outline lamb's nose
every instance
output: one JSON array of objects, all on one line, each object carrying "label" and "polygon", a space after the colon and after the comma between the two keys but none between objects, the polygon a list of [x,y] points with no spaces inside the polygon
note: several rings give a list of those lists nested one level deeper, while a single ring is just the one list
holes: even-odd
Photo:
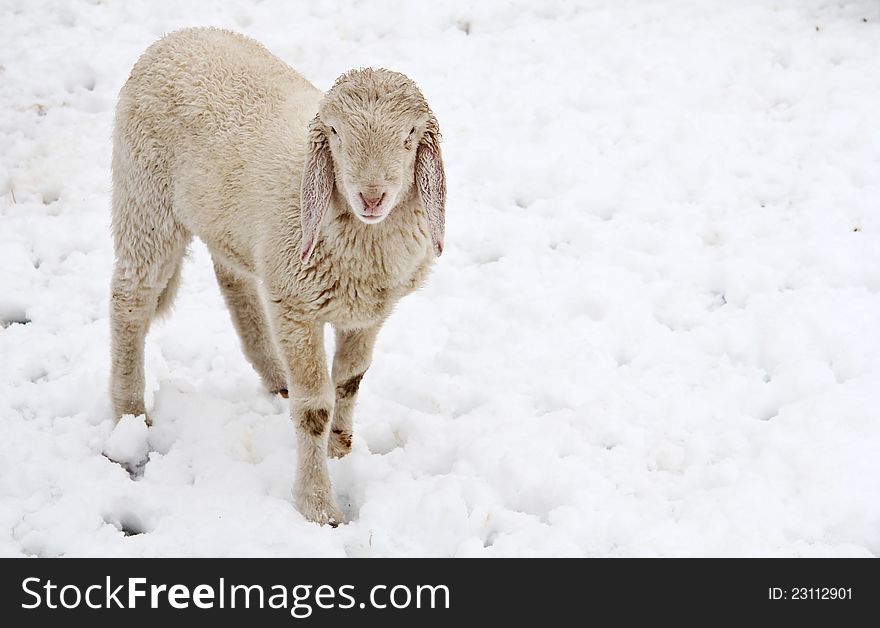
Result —
[{"label": "lamb's nose", "polygon": [[385,197],[385,192],[378,196],[374,195],[365,195],[361,191],[360,196],[365,205],[365,209],[376,209]]}]

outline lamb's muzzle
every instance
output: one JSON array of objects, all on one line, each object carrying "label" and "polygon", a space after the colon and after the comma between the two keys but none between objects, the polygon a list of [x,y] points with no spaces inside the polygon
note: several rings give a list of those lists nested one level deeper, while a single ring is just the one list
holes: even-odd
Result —
[{"label": "lamb's muzzle", "polygon": [[379,206],[384,199],[386,195],[384,191],[379,194],[374,191],[369,191],[368,194],[372,194],[372,196],[365,196],[363,192],[360,192],[359,195],[364,204],[362,211],[364,215],[378,215],[379,211]]}]

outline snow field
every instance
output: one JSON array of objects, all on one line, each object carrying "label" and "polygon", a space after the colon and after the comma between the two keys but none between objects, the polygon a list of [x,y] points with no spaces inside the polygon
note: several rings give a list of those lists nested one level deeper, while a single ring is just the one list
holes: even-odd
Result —
[{"label": "snow field", "polygon": [[[875,556],[880,548],[880,137],[877,131],[880,10],[873,2],[539,2],[422,4],[383,2],[12,2],[0,7],[5,36],[0,55],[0,555],[135,556]],[[402,301],[382,333],[356,409],[354,452],[330,467],[348,524],[327,530],[304,521],[291,504],[295,439],[284,401],[267,395],[242,355],[203,246],[195,244],[173,316],[153,328],[147,340],[147,401],[153,428],[126,417],[114,430],[107,393],[108,350],[110,138],[115,97],[136,57],[162,33],[189,25],[217,25],[252,35],[324,89],[349,67],[375,65],[401,70],[419,82],[441,124],[449,187],[446,249],[426,287]],[[134,475],[106,458],[124,459]]]}]

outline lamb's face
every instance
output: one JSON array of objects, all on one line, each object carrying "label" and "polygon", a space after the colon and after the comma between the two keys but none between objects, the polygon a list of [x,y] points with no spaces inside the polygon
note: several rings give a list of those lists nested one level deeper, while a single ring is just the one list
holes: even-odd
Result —
[{"label": "lamb's face", "polygon": [[303,262],[308,262],[317,243],[321,224],[333,197],[334,189],[343,196],[349,209],[363,224],[380,223],[402,201],[412,197],[417,191],[435,254],[440,255],[443,249],[446,191],[445,174],[439,143],[439,126],[426,101],[414,83],[404,75],[387,70],[360,69],[341,76],[321,102],[318,113],[309,124],[300,191],[300,218],[302,230],[300,257]]},{"label": "lamb's face", "polygon": [[401,199],[409,193],[414,182],[414,169],[417,149],[430,120],[430,110],[415,85],[403,75],[385,70],[358,70],[345,75],[330,91],[322,104],[319,114],[331,152],[337,189],[341,192],[355,216],[364,223],[374,224],[382,221]]},{"label": "lamb's face", "polygon": [[333,159],[337,187],[345,198],[356,217],[365,223],[370,224],[381,222],[402,197],[408,192],[413,182],[415,157],[420,134],[420,121],[409,117],[403,124],[385,121],[378,115],[371,116],[361,114],[347,118],[336,116],[328,118],[328,139]]}]

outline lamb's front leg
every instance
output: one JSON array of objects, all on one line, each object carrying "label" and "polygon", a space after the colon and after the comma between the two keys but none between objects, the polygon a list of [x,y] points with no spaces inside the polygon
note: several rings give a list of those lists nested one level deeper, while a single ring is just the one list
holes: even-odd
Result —
[{"label": "lamb's front leg", "polygon": [[374,344],[381,324],[377,324],[368,328],[351,331],[336,330],[336,349],[333,364],[332,378],[335,388],[335,404],[328,448],[329,455],[333,457],[341,457],[350,452],[353,429],[353,412],[360,382],[371,362]]},{"label": "lamb's front leg", "polygon": [[328,436],[334,401],[334,392],[327,373],[323,342],[322,325],[313,322],[307,323],[299,321],[288,312],[278,312],[276,316],[276,327],[280,351],[287,366],[291,415],[297,432],[298,468],[293,492],[296,505],[303,517],[320,524],[336,525],[342,522],[342,515],[336,503],[331,486],[327,462]]}]

